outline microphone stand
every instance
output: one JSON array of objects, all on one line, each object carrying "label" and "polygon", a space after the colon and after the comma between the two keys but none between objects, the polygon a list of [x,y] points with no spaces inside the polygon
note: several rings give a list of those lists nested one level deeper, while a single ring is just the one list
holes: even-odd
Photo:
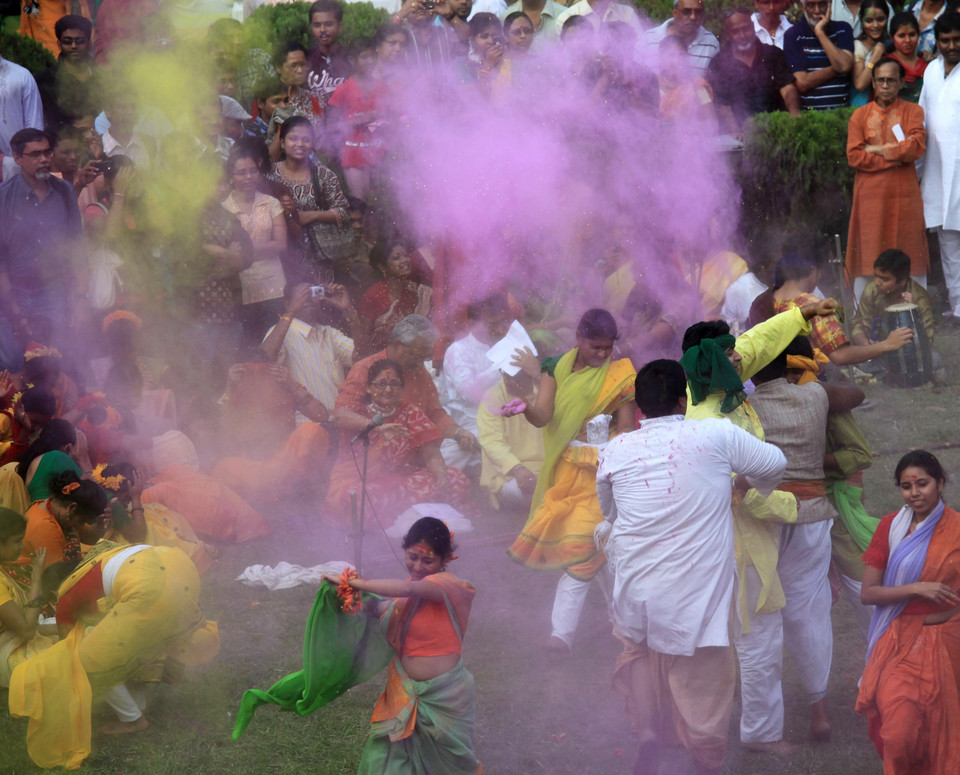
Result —
[{"label": "microphone stand", "polygon": [[363,452],[361,474],[360,504],[358,511],[356,493],[352,493],[351,501],[354,547],[354,564],[358,576],[362,576],[361,567],[366,499],[366,489],[368,470],[368,458],[370,442],[369,433],[360,435],[360,440],[363,445]]}]

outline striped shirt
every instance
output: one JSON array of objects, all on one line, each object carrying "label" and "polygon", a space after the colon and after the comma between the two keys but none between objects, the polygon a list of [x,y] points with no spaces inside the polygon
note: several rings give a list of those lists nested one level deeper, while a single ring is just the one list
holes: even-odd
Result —
[{"label": "striped shirt", "polygon": [[[312,326],[296,318],[291,323],[278,354],[277,362],[287,367],[294,379],[306,387],[312,397],[316,398],[332,413],[339,388],[352,364],[354,344],[351,339],[335,328],[322,325]],[[303,416],[297,413],[298,424],[304,420]],[[274,330],[272,326],[265,338]]]},{"label": "striped shirt", "polygon": [[[784,34],[784,50],[791,72],[812,72],[831,66],[827,55],[815,33],[804,17]],[[850,81],[850,74],[837,74],[828,81],[806,93],[801,93],[801,105],[803,109],[822,110],[847,106],[849,101]],[[827,37],[837,48],[853,52],[854,44],[852,29],[848,23],[831,21],[826,24]]]},{"label": "striped shirt", "polygon": [[[687,48],[691,64],[699,76],[705,76],[710,61],[719,53],[720,47],[717,37],[701,25],[694,40]],[[655,58],[659,45],[670,33],[669,29],[676,22],[671,18],[662,24],[645,32],[642,39],[642,46],[647,49],[643,54]]]}]

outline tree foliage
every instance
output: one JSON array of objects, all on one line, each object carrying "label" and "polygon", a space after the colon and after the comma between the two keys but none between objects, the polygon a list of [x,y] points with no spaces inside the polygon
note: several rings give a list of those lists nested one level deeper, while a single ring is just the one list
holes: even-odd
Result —
[{"label": "tree foliage", "polygon": [[[311,4],[306,2],[294,2],[260,6],[243,24],[246,46],[271,51],[280,43],[287,41],[297,41],[309,49],[313,44],[308,15]],[[376,8],[369,2],[350,2],[344,4],[343,30],[340,36],[340,43],[347,45],[359,36],[372,37],[380,26],[389,22],[386,10]]]}]

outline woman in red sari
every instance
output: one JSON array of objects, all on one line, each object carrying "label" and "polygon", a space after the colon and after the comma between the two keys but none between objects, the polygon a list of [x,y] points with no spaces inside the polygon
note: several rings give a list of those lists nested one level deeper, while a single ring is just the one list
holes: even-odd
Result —
[{"label": "woman in red sari", "polygon": [[376,243],[370,254],[370,265],[382,274],[383,280],[370,287],[361,299],[358,311],[362,333],[357,344],[355,358],[361,359],[384,349],[395,324],[410,314],[417,314],[428,317],[430,312],[432,289],[416,281],[409,246],[398,240],[386,240]]},{"label": "woman in red sari", "polygon": [[920,449],[903,456],[894,473],[906,506],[882,520],[862,560],[867,564],[862,584],[861,602],[877,606],[869,631],[867,661],[855,709],[870,720],[869,733],[883,759],[884,775],[945,775],[956,773],[960,756],[960,739],[955,732],[960,722],[960,526],[960,514],[943,504],[941,496],[946,476],[936,456]]},{"label": "woman in red sari", "polygon": [[[367,498],[379,514],[395,516],[413,504],[441,500],[455,503],[464,498],[469,487],[468,479],[457,469],[446,467],[440,452],[442,433],[420,409],[400,401],[404,382],[400,366],[394,361],[383,359],[373,364],[368,372],[367,387],[369,399],[363,416],[349,409],[338,409],[334,419],[341,428],[356,428],[359,421],[366,423],[379,414],[384,423],[370,433],[367,487]],[[350,514],[351,492],[360,497],[360,468],[362,464],[362,448],[360,442],[348,444],[341,442],[340,460],[332,471],[328,499],[336,514],[342,517]]]}]

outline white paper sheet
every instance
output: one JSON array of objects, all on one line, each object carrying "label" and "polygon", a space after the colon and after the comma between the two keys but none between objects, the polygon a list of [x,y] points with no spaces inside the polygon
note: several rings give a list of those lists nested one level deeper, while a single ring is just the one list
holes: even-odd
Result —
[{"label": "white paper sheet", "polygon": [[510,363],[516,350],[526,347],[536,353],[536,347],[521,324],[515,320],[511,325],[506,335],[491,347],[487,354],[488,360],[502,371],[510,376],[514,376],[522,369]]},{"label": "white paper sheet", "polygon": [[905,139],[905,135],[899,123],[897,123],[890,129],[898,142],[903,142]]}]

